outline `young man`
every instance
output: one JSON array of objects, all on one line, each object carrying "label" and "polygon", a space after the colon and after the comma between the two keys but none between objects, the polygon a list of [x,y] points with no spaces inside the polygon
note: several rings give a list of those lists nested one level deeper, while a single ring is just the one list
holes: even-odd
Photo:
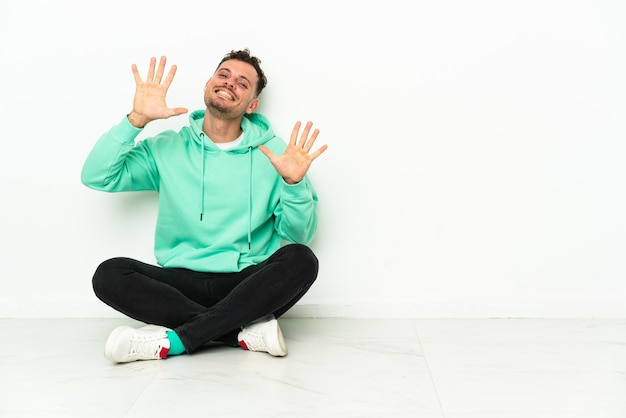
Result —
[{"label": "young man", "polygon": [[136,87],[132,111],[99,139],[85,161],[81,177],[83,184],[93,189],[108,192],[137,191],[156,191],[160,195],[154,250],[158,265],[150,265],[133,259],[120,257],[104,261],[96,270],[92,281],[95,294],[105,303],[128,316],[148,325],[137,329],[122,325],[111,332],[105,346],[105,357],[114,362],[159,359],[172,355],[193,352],[206,343],[215,342],[285,357],[287,348],[277,320],[306,293],[317,277],[319,262],[308,246],[317,228],[317,195],[306,174],[312,162],[327,149],[326,145],[311,151],[319,132],[309,121],[302,129],[300,121],[295,124],[288,144],[274,134],[268,120],[254,111],[267,81],[258,59],[246,49],[227,53],[204,88],[205,109],[191,112],[188,125],[176,132],[167,131],[141,141],[134,141],[149,122],[187,113],[186,107],[167,108],[165,97],[177,70],[173,65],[165,77],[166,57],[151,59],[146,81],[140,77],[136,64],[132,66]]}]

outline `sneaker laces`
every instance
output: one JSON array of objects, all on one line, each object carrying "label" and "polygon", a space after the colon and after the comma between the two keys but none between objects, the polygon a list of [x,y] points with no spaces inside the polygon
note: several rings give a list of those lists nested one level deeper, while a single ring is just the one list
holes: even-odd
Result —
[{"label": "sneaker laces", "polygon": [[155,337],[135,336],[131,339],[131,343],[129,351],[129,355],[135,355],[146,356],[150,358],[165,358],[170,347],[165,347],[163,343],[166,337],[161,337],[157,339]]},{"label": "sneaker laces", "polygon": [[249,328],[244,328],[244,337],[243,341],[247,349],[251,351],[267,351],[264,339],[264,328],[259,326],[255,327]]}]

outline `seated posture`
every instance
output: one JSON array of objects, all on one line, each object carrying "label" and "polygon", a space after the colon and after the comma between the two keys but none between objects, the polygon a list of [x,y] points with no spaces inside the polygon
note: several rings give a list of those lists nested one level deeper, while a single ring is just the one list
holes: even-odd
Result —
[{"label": "seated posture", "polygon": [[117,363],[165,358],[169,356],[193,352],[207,343],[214,342],[284,357],[288,351],[277,319],[293,306],[310,288],[318,275],[318,259],[308,246],[317,228],[317,195],[307,175],[311,163],[327,149],[326,145],[312,149],[319,132],[310,122],[295,124],[288,144],[274,133],[267,118],[255,111],[267,80],[260,66],[260,60],[245,49],[226,54],[204,87],[205,110],[191,111],[188,124],[177,132],[170,130],[140,141],[135,140],[149,122],[187,113],[187,108],[166,106],[166,94],[176,73],[174,64],[166,74],[166,57],[151,58],[146,80],[142,79],[135,64],[131,65],[136,87],[132,111],[99,138],[84,163],[80,180],[90,188],[106,192],[155,191],[160,195],[154,243],[155,265],[124,257],[113,258],[100,263],[93,277],[93,289],[98,298],[121,313],[146,324],[138,329],[122,325],[112,331],[105,344],[105,358]]}]

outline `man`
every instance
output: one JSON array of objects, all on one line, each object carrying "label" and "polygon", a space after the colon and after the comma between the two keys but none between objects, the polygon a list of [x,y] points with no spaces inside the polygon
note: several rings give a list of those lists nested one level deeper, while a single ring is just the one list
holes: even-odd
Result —
[{"label": "man", "polygon": [[317,277],[319,261],[308,246],[317,228],[317,195],[307,175],[311,163],[327,149],[326,145],[311,151],[320,130],[312,130],[312,122],[295,124],[288,144],[274,134],[268,120],[254,111],[267,81],[258,59],[246,49],[227,53],[204,88],[205,109],[191,112],[188,124],[177,132],[167,131],[141,141],[134,141],[149,122],[187,113],[186,107],[167,108],[165,97],[177,70],[174,64],[165,77],[166,57],[151,59],[146,81],[141,78],[136,65],[131,65],[136,87],[132,111],[99,139],[85,161],[81,177],[82,183],[93,189],[108,192],[137,191],[156,191],[160,195],[154,247],[157,266],[129,258],[119,257],[104,261],[96,270],[92,281],[95,294],[105,303],[128,316],[147,324],[137,329],[123,325],[112,331],[105,344],[105,357],[114,362],[159,359],[194,351],[211,341],[285,357],[288,351],[277,320],[306,293]]}]

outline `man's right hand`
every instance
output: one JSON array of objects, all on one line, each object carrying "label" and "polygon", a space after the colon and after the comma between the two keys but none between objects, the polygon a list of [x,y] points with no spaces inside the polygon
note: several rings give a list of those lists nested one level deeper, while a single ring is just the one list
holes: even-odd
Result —
[{"label": "man's right hand", "polygon": [[166,62],[166,56],[162,56],[155,74],[156,60],[155,56],[151,58],[147,77],[145,82],[140,76],[136,64],[132,64],[132,70],[136,85],[136,89],[133,104],[133,109],[128,115],[128,119],[131,124],[138,128],[142,128],[150,122],[154,120],[167,118],[187,113],[189,109],[182,107],[168,108],[165,101],[166,94],[172,82],[177,69],[176,65],[172,65],[170,70],[165,79],[161,83],[164,74]]}]

